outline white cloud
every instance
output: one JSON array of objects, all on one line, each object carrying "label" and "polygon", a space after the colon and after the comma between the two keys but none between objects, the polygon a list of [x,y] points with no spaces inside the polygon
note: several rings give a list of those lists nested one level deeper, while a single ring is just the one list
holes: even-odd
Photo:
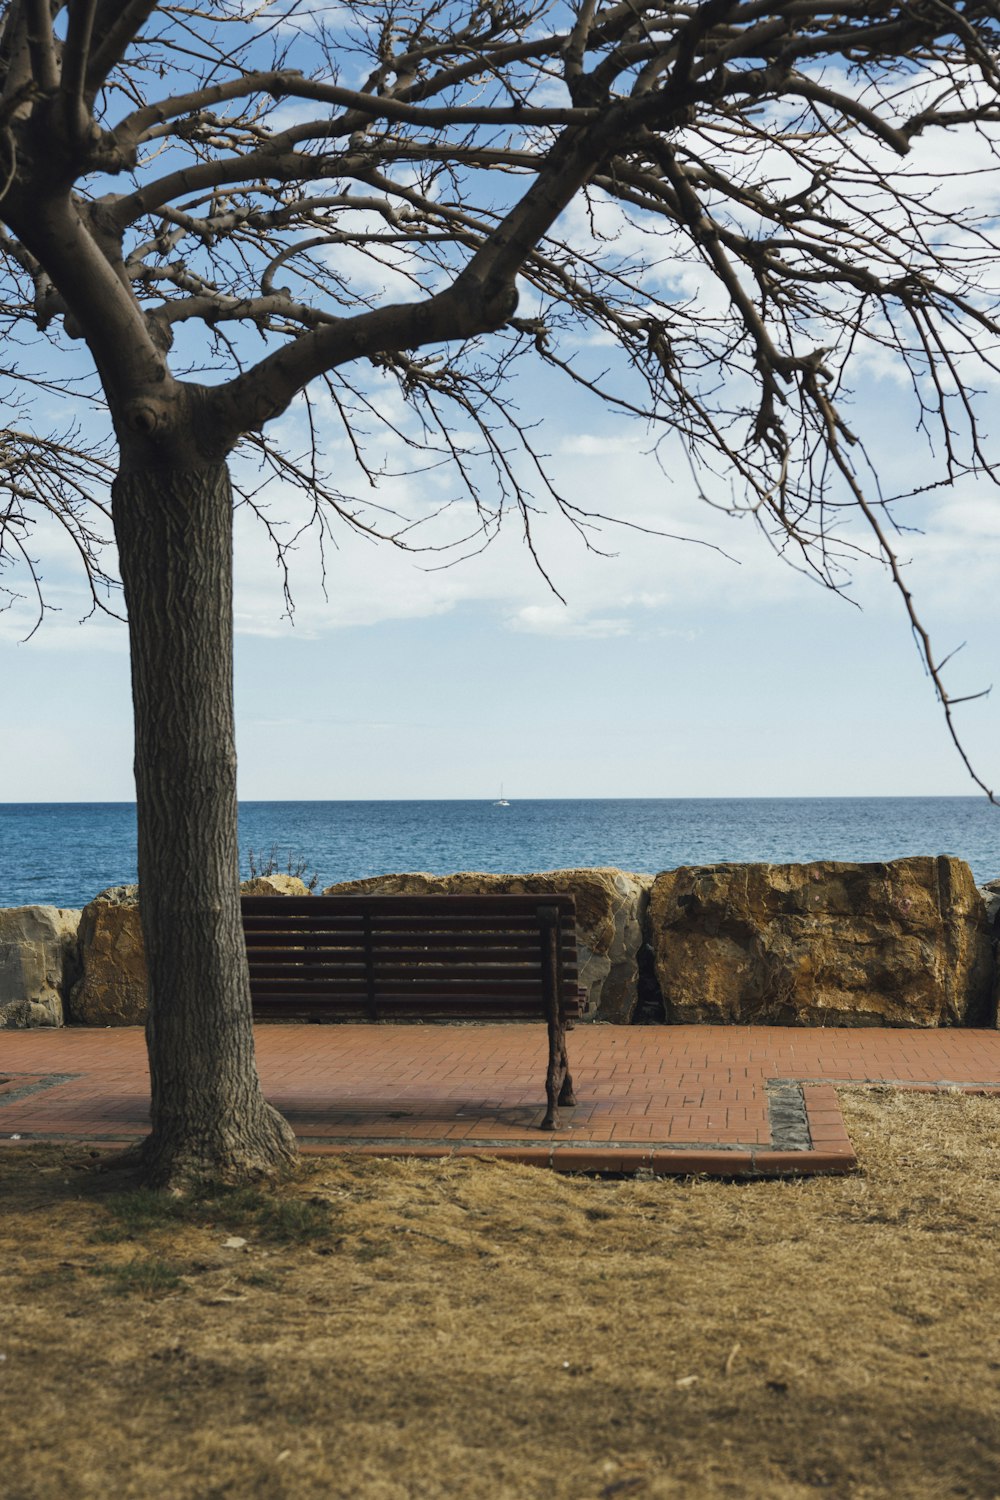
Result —
[{"label": "white cloud", "polygon": [[583,610],[570,608],[556,602],[548,605],[528,605],[514,612],[508,619],[508,625],[512,630],[563,637],[610,638],[624,637],[632,633],[632,623],[626,616],[604,617],[587,613]]}]

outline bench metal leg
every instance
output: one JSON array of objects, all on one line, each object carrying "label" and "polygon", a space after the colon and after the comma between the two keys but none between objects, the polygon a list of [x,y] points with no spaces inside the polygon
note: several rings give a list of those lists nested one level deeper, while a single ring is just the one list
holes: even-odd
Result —
[{"label": "bench metal leg", "polygon": [[558,1022],[550,1022],[548,1027],[549,1037],[549,1055],[546,1080],[547,1110],[540,1128],[550,1130],[558,1129],[558,1106],[576,1104],[572,1079],[569,1073],[564,1027]]},{"label": "bench metal leg", "polygon": [[542,983],[548,1026],[549,1053],[546,1080],[547,1109],[541,1125],[541,1129],[554,1130],[558,1127],[558,1106],[576,1104],[572,1078],[569,1073],[564,1019],[560,1003],[560,968],[559,964],[560,916],[558,907],[540,905],[538,910]]}]

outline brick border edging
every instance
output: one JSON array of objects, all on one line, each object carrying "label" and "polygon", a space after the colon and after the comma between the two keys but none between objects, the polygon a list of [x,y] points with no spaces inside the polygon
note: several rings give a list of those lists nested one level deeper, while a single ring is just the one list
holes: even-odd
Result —
[{"label": "brick border edging", "polygon": [[361,1155],[431,1159],[471,1157],[503,1160],[517,1164],[543,1167],[565,1173],[660,1176],[714,1176],[724,1178],[847,1174],[857,1168],[857,1159],[843,1120],[835,1088],[830,1084],[799,1084],[783,1079],[766,1081],[785,1091],[791,1086],[800,1092],[808,1128],[809,1146],[784,1148],[780,1130],[770,1146],[725,1147],[693,1146],[575,1145],[558,1142],[545,1146],[464,1142],[410,1145],[398,1141],[336,1142],[301,1136],[300,1149],[307,1155]]},{"label": "brick border edging", "polygon": [[[787,1106],[789,1088],[799,1091],[808,1128],[809,1146],[786,1147],[782,1124],[772,1121],[772,1143],[766,1146],[689,1145],[575,1144],[559,1141],[543,1144],[446,1141],[410,1143],[396,1139],[340,1140],[303,1134],[298,1140],[303,1156],[355,1154],[391,1158],[447,1159],[458,1158],[496,1159],[522,1165],[539,1166],[567,1174],[638,1175],[650,1177],[689,1176],[754,1179],[795,1176],[842,1175],[856,1170],[858,1163],[840,1108],[837,1090],[844,1087],[888,1087],[915,1092],[951,1091],[981,1095],[1000,1095],[1000,1085],[990,1083],[872,1079],[843,1079],[812,1082],[785,1078],[765,1080],[770,1102],[776,1096]],[[111,1149],[131,1144],[133,1135],[41,1133],[25,1133],[15,1142],[0,1137],[0,1147],[13,1148],[43,1142],[60,1142]],[[72,1080],[79,1074],[6,1074],[6,1085],[23,1076],[24,1086],[0,1089],[0,1105]]]},{"label": "brick border edging", "polygon": [[408,1146],[403,1143],[332,1143],[304,1138],[299,1143],[302,1155],[319,1156],[355,1154],[391,1158],[450,1159],[459,1158],[498,1159],[522,1165],[542,1167],[566,1174],[667,1177],[672,1176],[712,1176],[726,1179],[845,1174],[855,1170],[858,1160],[849,1144],[845,1151],[827,1150],[782,1152],[764,1148],[700,1150],[663,1147],[647,1149],[631,1147],[559,1147],[545,1148],[475,1145]]}]

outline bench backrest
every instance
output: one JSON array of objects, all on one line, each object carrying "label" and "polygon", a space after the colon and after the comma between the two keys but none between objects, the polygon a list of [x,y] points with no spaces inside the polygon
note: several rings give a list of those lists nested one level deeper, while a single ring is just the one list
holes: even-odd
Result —
[{"label": "bench backrest", "polygon": [[541,895],[380,895],[241,898],[255,1015],[291,1019],[543,1019],[547,1014],[546,955],[554,949],[554,985],[558,1012],[565,1017],[579,1013],[574,896],[565,894]]}]

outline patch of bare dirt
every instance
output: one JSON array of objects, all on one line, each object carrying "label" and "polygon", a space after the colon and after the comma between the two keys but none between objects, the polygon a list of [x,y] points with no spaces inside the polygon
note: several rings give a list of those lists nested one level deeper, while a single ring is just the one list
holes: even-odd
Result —
[{"label": "patch of bare dirt", "polygon": [[78,1153],[21,1146],[0,1153],[0,1493],[8,1500],[266,1497],[270,1500],[660,1500],[665,1497],[795,1500],[821,1493],[857,1500],[1000,1496],[1000,1347],[996,1226],[1000,1222],[999,1099],[854,1090],[841,1096],[863,1170],[854,1177],[753,1183],[582,1180],[485,1160],[443,1163],[313,1158],[297,1182],[275,1194],[210,1195],[186,1205],[139,1191]]}]

